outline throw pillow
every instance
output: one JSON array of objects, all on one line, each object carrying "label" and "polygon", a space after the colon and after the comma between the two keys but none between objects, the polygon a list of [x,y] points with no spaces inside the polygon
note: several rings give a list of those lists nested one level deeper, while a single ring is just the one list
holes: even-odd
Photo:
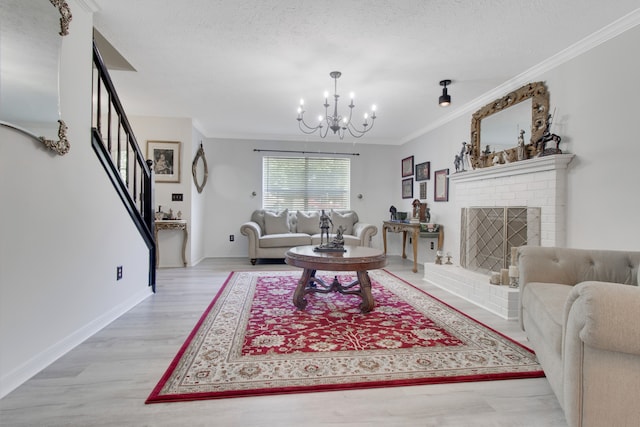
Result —
[{"label": "throw pillow", "polygon": [[288,215],[288,208],[278,213],[267,211],[265,211],[264,219],[265,221],[265,234],[283,234],[289,232]]},{"label": "throw pillow", "polygon": [[298,210],[297,213],[297,232],[312,235],[320,233],[319,222],[319,212],[314,212],[307,214],[303,212]]},{"label": "throw pillow", "polygon": [[335,211],[331,211],[331,219],[333,223],[333,229],[335,234],[341,225],[344,231],[343,234],[348,235],[353,235],[353,225],[355,221],[355,215],[352,213],[348,213],[342,214]]}]

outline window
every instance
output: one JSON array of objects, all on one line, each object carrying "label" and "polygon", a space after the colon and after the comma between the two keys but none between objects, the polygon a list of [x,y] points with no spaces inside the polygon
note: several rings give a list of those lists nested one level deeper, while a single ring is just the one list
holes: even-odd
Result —
[{"label": "window", "polygon": [[287,208],[291,210],[350,209],[350,159],[340,158],[304,158],[282,157],[263,157],[263,209],[281,210]]}]

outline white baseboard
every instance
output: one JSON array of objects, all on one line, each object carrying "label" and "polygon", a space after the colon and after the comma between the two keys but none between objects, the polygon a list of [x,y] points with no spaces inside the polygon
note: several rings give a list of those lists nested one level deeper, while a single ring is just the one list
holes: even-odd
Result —
[{"label": "white baseboard", "polygon": [[119,305],[110,310],[50,347],[0,378],[0,398],[5,396],[28,380],[42,370],[115,320],[148,297],[153,294],[150,287],[136,294]]}]

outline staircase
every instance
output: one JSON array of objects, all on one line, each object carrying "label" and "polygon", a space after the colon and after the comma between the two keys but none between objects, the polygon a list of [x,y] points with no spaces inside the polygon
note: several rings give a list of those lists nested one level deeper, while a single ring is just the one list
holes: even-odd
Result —
[{"label": "staircase", "polygon": [[149,250],[149,285],[155,293],[155,269],[156,245],[154,237],[153,177],[150,160],[146,160],[137,142],[103,60],[94,42],[93,47],[93,61],[94,65],[92,113],[92,146],[118,194]]}]

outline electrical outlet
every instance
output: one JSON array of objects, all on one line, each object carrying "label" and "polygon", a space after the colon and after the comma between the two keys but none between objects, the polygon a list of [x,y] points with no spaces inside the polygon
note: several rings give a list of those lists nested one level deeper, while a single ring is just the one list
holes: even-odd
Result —
[{"label": "electrical outlet", "polygon": [[433,250],[434,250],[434,242],[430,242],[430,249]]},{"label": "electrical outlet", "polygon": [[232,234],[233,235],[229,235],[229,241],[232,242],[235,240],[235,236]]},{"label": "electrical outlet", "polygon": [[172,201],[183,201],[183,193],[172,193]]},{"label": "electrical outlet", "polygon": [[117,266],[116,280],[121,280],[123,277],[123,267],[121,266]]}]

